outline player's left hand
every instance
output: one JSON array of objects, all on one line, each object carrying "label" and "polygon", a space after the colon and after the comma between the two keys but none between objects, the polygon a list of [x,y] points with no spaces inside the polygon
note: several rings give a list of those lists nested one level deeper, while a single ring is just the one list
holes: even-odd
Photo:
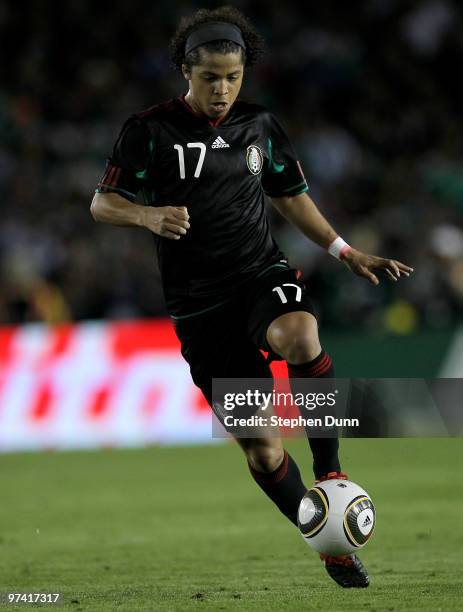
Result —
[{"label": "player's left hand", "polygon": [[396,260],[383,258],[367,254],[352,248],[342,257],[342,260],[351,271],[357,275],[365,277],[374,285],[378,285],[380,281],[373,271],[378,270],[383,271],[391,280],[396,281],[402,276],[408,276],[413,272],[412,268],[401,262]]}]

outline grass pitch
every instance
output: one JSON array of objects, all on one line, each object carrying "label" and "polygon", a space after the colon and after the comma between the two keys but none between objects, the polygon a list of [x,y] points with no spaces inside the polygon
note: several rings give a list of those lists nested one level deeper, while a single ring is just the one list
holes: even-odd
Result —
[{"label": "grass pitch", "polygon": [[[296,530],[272,505],[249,477],[242,455],[234,444],[189,448],[154,448],[142,450],[8,455],[0,457],[0,592],[62,592],[64,604],[61,609],[93,612],[111,610],[342,610],[461,610],[463,606],[461,579],[463,532],[462,448],[460,439],[397,440],[342,440],[343,467],[353,479],[366,488],[377,506],[378,522],[375,535],[361,554],[373,580],[369,590],[343,590],[330,580],[314,552],[308,548]],[[304,472],[306,484],[311,483],[310,457],[306,443],[300,440],[287,445]],[[3,605],[8,610],[23,610],[34,606]]]}]

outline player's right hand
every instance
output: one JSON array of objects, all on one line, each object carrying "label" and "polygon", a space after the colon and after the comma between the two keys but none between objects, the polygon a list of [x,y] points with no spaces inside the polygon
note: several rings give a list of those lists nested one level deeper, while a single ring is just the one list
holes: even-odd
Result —
[{"label": "player's right hand", "polygon": [[185,235],[190,227],[189,220],[189,215],[186,207],[178,206],[150,207],[144,208],[143,213],[142,225],[156,234],[163,237],[174,240],[178,240]]}]

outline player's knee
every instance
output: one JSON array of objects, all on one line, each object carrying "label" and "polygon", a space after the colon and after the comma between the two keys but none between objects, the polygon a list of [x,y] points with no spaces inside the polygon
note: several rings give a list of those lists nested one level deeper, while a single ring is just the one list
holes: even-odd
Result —
[{"label": "player's knee", "polygon": [[294,364],[299,364],[309,362],[316,358],[320,352],[321,348],[318,339],[314,340],[311,335],[305,335],[299,334],[294,337],[288,338],[281,354],[284,359],[289,363]]},{"label": "player's knee", "polygon": [[321,347],[317,336],[314,336],[310,331],[308,332],[294,330],[294,331],[284,334],[272,346],[273,350],[282,357],[289,363],[294,364],[299,364],[309,362],[316,358],[321,353]]},{"label": "player's knee", "polygon": [[284,456],[284,449],[279,447],[262,446],[264,447],[250,448],[246,453],[247,459],[251,467],[259,472],[268,473],[275,471],[282,463]]},{"label": "player's knee", "polygon": [[321,348],[318,336],[318,331],[316,319],[310,314],[303,312],[297,313],[289,313],[275,320],[269,327],[267,334],[267,339],[273,351],[282,357],[291,364],[296,364],[305,363],[314,359],[320,354]]}]

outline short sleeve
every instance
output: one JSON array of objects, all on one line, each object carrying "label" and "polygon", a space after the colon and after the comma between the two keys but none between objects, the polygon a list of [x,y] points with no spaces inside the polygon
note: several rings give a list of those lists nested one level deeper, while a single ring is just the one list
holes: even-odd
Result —
[{"label": "short sleeve", "polygon": [[308,186],[301,167],[294,150],[285,131],[273,115],[267,113],[264,119],[264,131],[266,142],[267,163],[263,167],[262,186],[266,194],[271,197],[276,197],[295,196],[308,190]]},{"label": "short sleeve", "polygon": [[96,190],[97,193],[114,192],[134,202],[138,192],[142,189],[150,161],[151,153],[151,137],[148,127],[138,118],[132,117],[125,123],[113,148],[112,154],[107,160],[106,168]]}]

